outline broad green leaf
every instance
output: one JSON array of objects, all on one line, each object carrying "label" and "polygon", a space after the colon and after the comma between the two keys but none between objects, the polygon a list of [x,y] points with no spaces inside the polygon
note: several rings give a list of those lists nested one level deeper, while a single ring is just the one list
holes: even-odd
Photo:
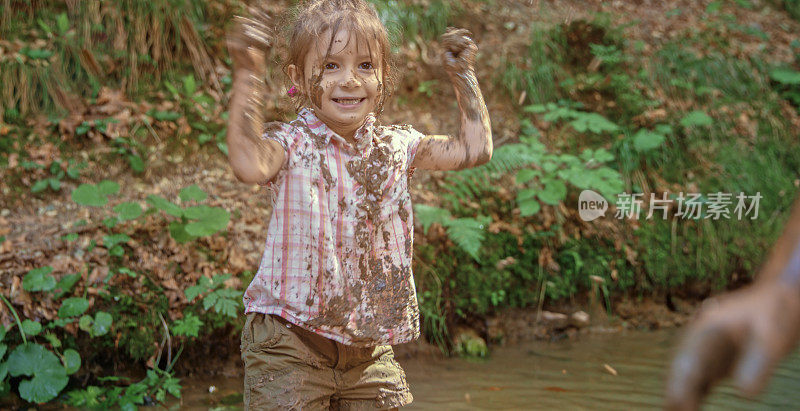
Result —
[{"label": "broad green leaf", "polygon": [[172,329],[173,335],[181,335],[188,336],[197,337],[199,330],[203,323],[198,317],[193,314],[189,313],[182,319],[176,320],[173,324]]},{"label": "broad green leaf", "polygon": [[60,34],[63,35],[69,30],[69,20],[66,13],[61,13],[56,16],[56,25]]},{"label": "broad green leaf", "polygon": [[140,155],[133,154],[129,154],[127,157],[129,164],[131,168],[134,172],[139,173],[144,172],[145,168],[144,162]]},{"label": "broad green leaf", "polygon": [[58,312],[58,316],[61,318],[65,318],[77,316],[83,314],[87,310],[89,306],[89,302],[87,299],[79,297],[72,297],[64,300]]},{"label": "broad green leaf", "polygon": [[207,195],[205,192],[196,185],[192,185],[182,189],[180,192],[179,197],[182,202],[195,201],[202,201],[206,199]]},{"label": "broad green leaf", "polygon": [[800,85],[800,71],[789,69],[775,69],[770,72],[770,76],[773,80],[785,85]]},{"label": "broad green leaf", "polygon": [[108,217],[103,220],[103,224],[110,229],[115,227],[119,220],[117,217]]},{"label": "broad green leaf", "polygon": [[552,179],[544,182],[543,190],[537,194],[538,198],[543,202],[550,205],[557,205],[565,198],[567,190],[565,184],[560,180]]},{"label": "broad green leaf", "polygon": [[702,111],[696,110],[689,113],[680,120],[680,124],[685,127],[700,126],[708,126],[713,124],[713,119],[704,112]]},{"label": "broad green leaf", "polygon": [[195,80],[193,76],[194,75],[189,74],[189,75],[183,77],[182,80],[184,88],[185,93],[188,97],[189,96],[193,95],[196,91],[197,89]]},{"label": "broad green leaf", "polygon": [[7,362],[8,372],[11,376],[34,376],[29,380],[22,380],[19,385],[19,391],[20,397],[29,402],[42,403],[52,400],[66,386],[68,379],[65,369],[57,356],[39,344],[33,343],[18,345],[10,355]]},{"label": "broad green leaf", "polygon": [[126,243],[132,239],[128,235],[119,233],[121,234],[117,234],[107,235],[103,237],[103,243],[104,247],[108,248],[112,248],[117,245]]},{"label": "broad green leaf", "polygon": [[125,202],[117,205],[112,209],[119,215],[117,217],[122,221],[130,220],[138,218],[142,213],[142,208],[138,203],[134,202]]},{"label": "broad green leaf", "polygon": [[118,183],[108,180],[102,180],[97,186],[100,193],[105,196],[115,194],[119,191],[120,187]]},{"label": "broad green leaf", "polygon": [[183,216],[183,211],[180,207],[160,196],[156,195],[149,195],[146,200],[148,204],[171,215],[175,217],[179,217]]},{"label": "broad green leaf", "polygon": [[50,188],[55,191],[59,191],[61,187],[61,183],[59,179],[55,178],[51,178],[47,180],[49,183]]},{"label": "broad green leaf", "polygon": [[22,329],[25,334],[31,336],[35,336],[39,334],[42,330],[42,326],[39,322],[33,321],[29,319],[22,320]]},{"label": "broad green leaf", "polygon": [[68,375],[72,374],[79,370],[81,365],[81,358],[79,354],[76,350],[72,349],[68,349],[64,351],[64,364],[65,370]]},{"label": "broad green leaf", "polygon": [[119,245],[116,245],[107,251],[110,256],[119,257],[124,256],[125,252],[123,247]]},{"label": "broad green leaf", "polygon": [[517,196],[517,200],[518,202],[525,201],[531,199],[533,199],[536,195],[538,191],[539,190],[533,189],[523,189],[518,191]]},{"label": "broad green leaf", "polygon": [[45,190],[48,186],[48,179],[42,179],[44,180],[40,180],[33,184],[31,188],[31,192],[33,193],[37,193]]},{"label": "broad green leaf", "polygon": [[71,242],[77,240],[79,236],[78,235],[77,233],[70,233],[63,236],[62,235],[62,240],[67,242]]},{"label": "broad green leaf", "polygon": [[171,111],[154,111],[152,117],[158,121],[174,121],[180,118],[181,114],[177,112]]},{"label": "broad green leaf", "polygon": [[204,236],[211,235],[226,228],[230,218],[230,214],[222,208],[216,207],[212,207],[205,205],[187,207],[184,211],[184,216],[190,219],[199,220],[186,225],[186,232],[193,236]]},{"label": "broad green leaf", "polygon": [[91,328],[94,320],[93,319],[90,315],[83,315],[80,319],[78,324],[80,329],[87,332],[91,332]]},{"label": "broad green leaf", "polygon": [[540,211],[541,205],[537,200],[533,199],[525,200],[521,201],[520,202],[518,198],[518,203],[520,211],[521,216],[525,217],[534,215]]},{"label": "broad green leaf", "polygon": [[53,276],[49,275],[53,270],[51,266],[46,266],[31,270],[23,278],[23,289],[27,291],[51,291],[56,285],[56,281]]},{"label": "broad green leaf", "polygon": [[122,267],[118,269],[119,273],[125,274],[129,276],[134,278],[138,276],[139,275],[135,272],[126,267]]},{"label": "broad green leaf", "polygon": [[92,326],[92,330],[91,332],[92,336],[101,336],[107,334],[113,322],[113,318],[109,313],[102,311],[96,313]]},{"label": "broad green leaf", "polygon": [[665,140],[665,136],[661,134],[645,129],[640,129],[633,137],[634,148],[639,151],[648,151],[656,148],[662,145]]},{"label": "broad green leaf", "polygon": [[55,296],[56,299],[60,298],[63,295],[70,292],[72,288],[77,282],[81,278],[81,274],[70,274],[62,277],[55,286],[55,290],[58,290]]},{"label": "broad green leaf", "polygon": [[194,239],[195,237],[186,232],[186,224],[175,221],[169,223],[169,231],[171,236],[176,242],[181,243],[185,243]]},{"label": "broad green leaf", "polygon": [[517,172],[516,177],[516,184],[524,184],[532,179],[541,175],[541,171],[534,169],[522,169]]},{"label": "broad green leaf", "polygon": [[97,207],[104,206],[108,201],[107,197],[101,193],[97,186],[89,184],[82,184],[72,191],[71,197],[73,201],[80,205],[94,206]]}]

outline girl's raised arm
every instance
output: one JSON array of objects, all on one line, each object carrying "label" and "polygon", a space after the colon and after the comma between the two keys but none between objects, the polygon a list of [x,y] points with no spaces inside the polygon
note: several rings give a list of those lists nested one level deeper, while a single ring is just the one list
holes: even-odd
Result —
[{"label": "girl's raised arm", "polygon": [[455,89],[460,115],[460,130],[456,137],[448,135],[428,135],[421,141],[412,166],[420,168],[438,170],[458,170],[484,164],[491,159],[493,147],[490,120],[477,80],[474,67],[477,47],[467,30],[449,28],[441,39],[445,51],[443,55],[443,64]]},{"label": "girl's raised arm", "polygon": [[262,138],[265,123],[262,111],[265,95],[266,52],[270,46],[268,30],[265,23],[269,17],[263,10],[251,9],[251,18],[237,17],[237,22],[227,38],[228,49],[234,64],[233,83],[233,94],[230,102],[227,138],[229,157],[234,173],[239,180],[248,183],[263,183],[273,178],[282,166],[286,156],[285,151],[279,143]]}]

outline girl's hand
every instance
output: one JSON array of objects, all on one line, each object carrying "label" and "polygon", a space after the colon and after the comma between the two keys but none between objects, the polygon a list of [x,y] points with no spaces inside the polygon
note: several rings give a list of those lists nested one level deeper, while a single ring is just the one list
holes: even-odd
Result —
[{"label": "girl's hand", "polygon": [[703,398],[720,379],[732,374],[742,393],[752,397],[761,391],[778,362],[796,346],[800,329],[800,299],[795,288],[776,281],[768,284],[755,284],[745,289],[704,304],[698,319],[693,322],[683,339],[681,347],[673,362],[671,373],[667,387],[666,408],[672,410],[698,410]]},{"label": "girl's hand", "polygon": [[264,8],[254,6],[249,8],[250,17],[236,16],[234,26],[227,36],[227,46],[234,65],[234,71],[247,70],[253,73],[261,74],[266,72],[266,55],[271,46],[272,33],[266,23],[271,19]]},{"label": "girl's hand", "polygon": [[445,50],[442,56],[442,62],[445,69],[450,76],[474,72],[475,60],[478,48],[470,36],[471,34],[467,29],[456,29],[451,27],[441,36],[440,40]]}]

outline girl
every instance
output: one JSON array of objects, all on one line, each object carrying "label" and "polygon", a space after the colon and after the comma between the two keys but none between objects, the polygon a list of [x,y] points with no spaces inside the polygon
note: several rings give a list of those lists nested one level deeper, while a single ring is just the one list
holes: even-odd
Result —
[{"label": "girl", "polygon": [[257,273],[243,297],[247,318],[242,335],[242,356],[245,367],[245,407],[255,409],[388,409],[408,404],[412,400],[403,371],[393,357],[391,345],[411,341],[419,336],[418,308],[411,269],[413,223],[408,178],[413,167],[448,171],[483,164],[492,157],[490,120],[473,70],[477,48],[465,30],[449,29],[442,37],[444,66],[455,89],[461,121],[458,135],[424,135],[408,126],[379,126],[374,123],[390,89],[391,69],[387,34],[373,7],[363,0],[318,0],[303,2],[295,15],[283,71],[293,85],[289,91],[299,108],[296,121],[264,124],[260,114],[264,98],[265,54],[270,46],[265,12],[256,10],[252,19],[239,19],[227,42],[234,64],[234,86],[227,137],[232,170],[242,182],[263,184],[272,190],[273,211],[267,229],[265,250]]}]

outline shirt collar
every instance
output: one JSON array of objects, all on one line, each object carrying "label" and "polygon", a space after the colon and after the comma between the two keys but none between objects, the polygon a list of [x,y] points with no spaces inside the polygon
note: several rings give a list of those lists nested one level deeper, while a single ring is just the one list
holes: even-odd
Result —
[{"label": "shirt collar", "polygon": [[[328,127],[323,121],[319,120],[312,109],[305,107],[298,113],[298,118],[305,122],[309,129],[315,136],[322,137],[322,141],[326,147],[330,142],[331,138],[335,139],[342,143],[346,143],[346,140]],[[376,119],[374,114],[371,111],[366,117],[361,127],[357,129],[354,135],[357,149],[364,149],[370,143]]]}]

